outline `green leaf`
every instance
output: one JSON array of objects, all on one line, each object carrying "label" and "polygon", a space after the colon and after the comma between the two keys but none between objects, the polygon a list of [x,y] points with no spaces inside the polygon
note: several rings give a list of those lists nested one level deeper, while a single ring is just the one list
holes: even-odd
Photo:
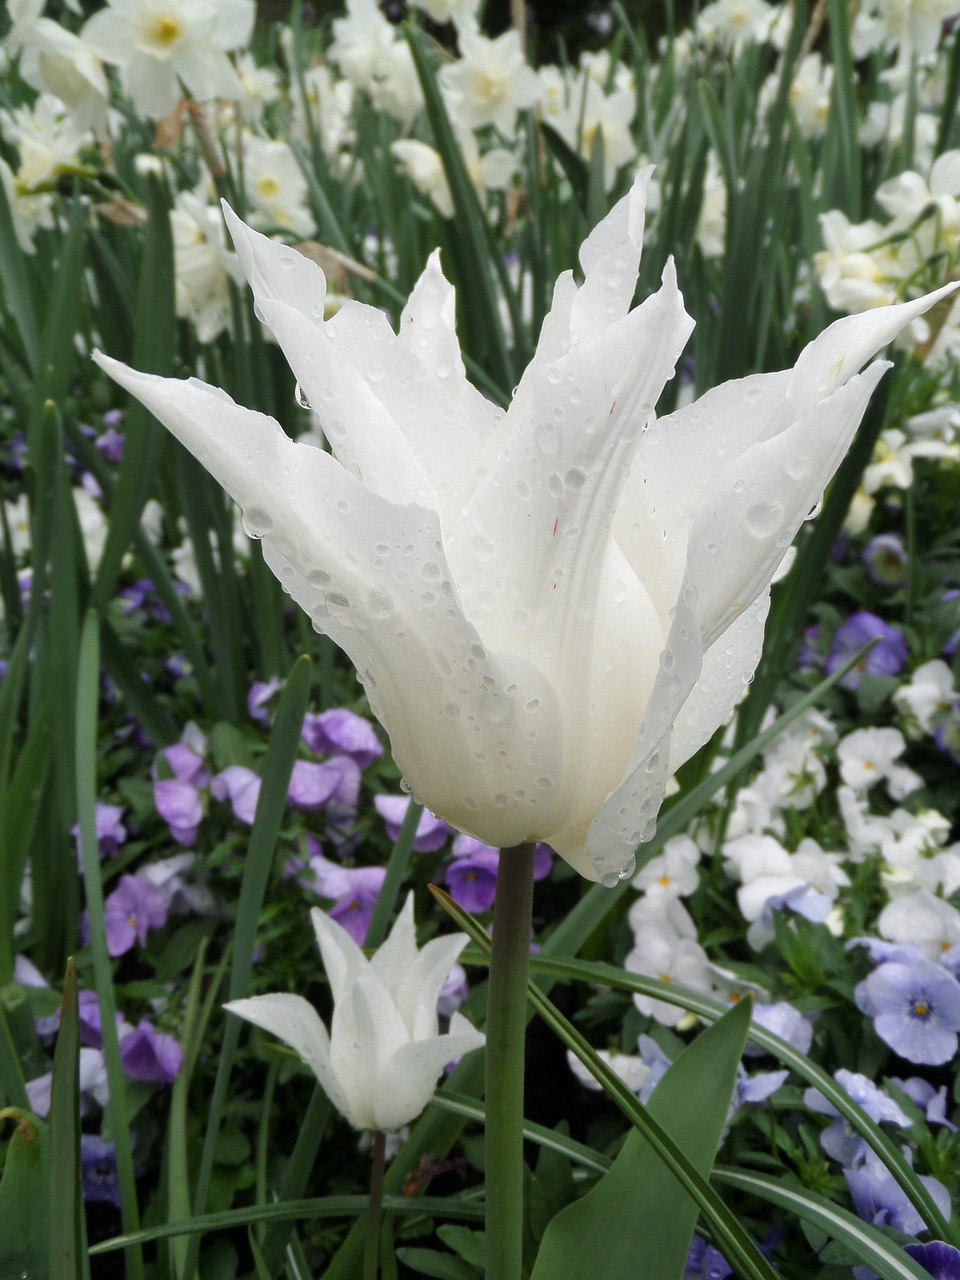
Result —
[{"label": "green leaf", "polygon": [[16,1127],[8,1145],[0,1191],[0,1275],[14,1277],[45,1277],[48,1269],[49,1215],[49,1134],[45,1125],[28,1113],[17,1108],[0,1110],[0,1119],[14,1119]]},{"label": "green leaf", "polygon": [[52,1074],[50,1121],[52,1169],[51,1202],[57,1209],[51,1216],[49,1231],[49,1280],[80,1280],[83,1252],[83,1205],[81,1193],[80,1158],[79,1055],[80,1046],[76,967],[68,958]]},{"label": "green leaf", "polygon": [[[682,1275],[697,1217],[697,1205],[675,1177],[670,1175],[647,1141],[634,1129],[609,1172],[584,1197],[555,1216],[545,1234],[531,1280],[580,1280],[585,1274],[615,1280],[628,1274],[636,1280],[674,1280]],[[750,1020],[750,1001],[744,1001],[701,1034],[680,1056],[660,1080],[646,1107],[704,1177],[711,1170],[726,1117]]]},{"label": "green leaf", "polygon": [[466,1262],[482,1268],[485,1262],[486,1252],[483,1232],[454,1224],[448,1224],[439,1228],[437,1233],[442,1242]]},{"label": "green leaf", "polygon": [[458,1257],[431,1249],[405,1247],[397,1250],[398,1258],[422,1276],[433,1277],[439,1280],[478,1280],[481,1273]]},{"label": "green leaf", "polygon": [[717,1168],[714,1176],[717,1181],[781,1207],[791,1216],[816,1225],[851,1251],[859,1264],[870,1267],[884,1280],[929,1280],[929,1273],[881,1232],[830,1201],[796,1185],[764,1175]]}]

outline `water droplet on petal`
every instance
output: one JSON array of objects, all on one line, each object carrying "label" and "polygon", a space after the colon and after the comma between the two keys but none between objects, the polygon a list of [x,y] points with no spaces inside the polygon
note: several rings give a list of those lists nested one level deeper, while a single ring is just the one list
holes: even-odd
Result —
[{"label": "water droplet on petal", "polygon": [[822,497],[811,509],[804,518],[807,521],[815,519],[821,512],[823,505]]},{"label": "water droplet on petal", "polygon": [[395,611],[395,605],[392,597],[388,591],[383,588],[379,587],[371,591],[367,602],[369,610],[374,618],[384,620],[392,616]]},{"label": "water droplet on petal", "polygon": [[310,411],[312,407],[310,402],[300,386],[299,381],[295,385],[295,389],[294,393],[296,402],[302,409]]},{"label": "water droplet on petal", "polygon": [[273,528],[273,519],[265,509],[254,506],[242,510],[241,522],[244,532],[252,539],[258,540],[270,533]]},{"label": "water droplet on petal", "polygon": [[618,871],[608,871],[602,875],[600,881],[603,887],[610,889],[617,887],[620,877]]},{"label": "water droplet on petal", "polygon": [[748,508],[745,518],[746,527],[749,533],[758,538],[768,538],[779,529],[784,515],[784,508],[780,502],[772,499],[768,499],[753,504]]}]

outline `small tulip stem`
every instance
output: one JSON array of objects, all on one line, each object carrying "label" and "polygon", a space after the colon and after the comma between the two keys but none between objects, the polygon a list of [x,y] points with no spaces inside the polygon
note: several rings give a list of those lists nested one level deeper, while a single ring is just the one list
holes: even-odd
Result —
[{"label": "small tulip stem", "polygon": [[524,1049],[526,1018],[526,995],[531,931],[534,843],[503,850],[499,862],[493,920],[487,1006],[485,1067],[486,1131],[486,1280],[520,1280],[522,1261],[523,1217],[523,1147]]},{"label": "small tulip stem", "polygon": [[385,1164],[385,1154],[386,1134],[376,1131],[372,1136],[372,1159],[364,1257],[363,1280],[377,1280],[380,1259],[379,1255]]}]

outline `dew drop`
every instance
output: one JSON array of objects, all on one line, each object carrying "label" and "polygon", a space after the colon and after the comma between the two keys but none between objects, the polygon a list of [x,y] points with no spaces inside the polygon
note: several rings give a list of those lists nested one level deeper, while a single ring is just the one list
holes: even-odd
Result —
[{"label": "dew drop", "polygon": [[412,787],[406,779],[401,777],[399,784],[400,791],[410,796],[412,793]]},{"label": "dew drop", "polygon": [[530,713],[534,712],[540,707],[540,700],[536,698],[528,700],[524,705],[524,710]]},{"label": "dew drop", "polygon": [[619,872],[615,871],[608,871],[602,875],[600,881],[603,887],[609,889],[616,888],[620,880]]},{"label": "dew drop", "polygon": [[564,482],[567,488],[575,491],[581,489],[585,483],[586,477],[585,472],[579,468],[575,467],[570,469],[565,473]]},{"label": "dew drop", "polygon": [[420,574],[423,579],[427,581],[438,581],[442,575],[440,565],[432,561],[427,561],[420,567]]},{"label": "dew drop", "polygon": [[372,590],[367,601],[368,610],[375,619],[384,620],[392,616],[395,611],[395,606],[393,598],[387,590],[378,587]]},{"label": "dew drop", "polygon": [[460,706],[454,703],[447,703],[444,708],[444,713],[447,718],[453,720],[460,720],[462,713]]},{"label": "dew drop", "polygon": [[781,503],[775,500],[765,500],[752,504],[748,509],[745,517],[746,527],[749,533],[758,538],[767,538],[779,529],[784,515],[784,509]]},{"label": "dew drop", "polygon": [[489,559],[495,555],[496,548],[493,542],[482,533],[477,533],[471,539],[471,546],[476,555],[482,559]]},{"label": "dew drop", "polygon": [[273,528],[273,520],[267,511],[260,507],[252,506],[242,512],[241,522],[244,532],[252,539],[257,540],[269,534]]},{"label": "dew drop", "polygon": [[823,505],[823,501],[821,497],[815,504],[804,518],[806,522],[815,519],[821,512]]},{"label": "dew drop", "polygon": [[298,381],[295,385],[294,395],[297,404],[303,409],[309,411],[312,409],[311,403],[303,391]]},{"label": "dew drop", "polygon": [[525,480],[521,479],[516,482],[516,491],[521,500],[526,501],[530,499],[531,495],[531,490],[529,485]]},{"label": "dew drop", "polygon": [[547,486],[549,491],[552,496],[559,497],[563,495],[563,482],[560,476],[557,472],[552,472],[548,479]]},{"label": "dew drop", "polygon": [[636,869],[636,854],[630,853],[619,872],[619,878],[621,881],[626,879],[633,875]]}]

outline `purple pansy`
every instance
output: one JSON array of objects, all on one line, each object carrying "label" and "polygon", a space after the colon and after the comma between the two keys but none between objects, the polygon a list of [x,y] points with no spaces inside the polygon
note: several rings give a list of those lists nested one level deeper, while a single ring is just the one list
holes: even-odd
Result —
[{"label": "purple pansy", "polygon": [[960,1023],[960,983],[943,967],[921,957],[906,963],[891,961],[881,965],[856,987],[855,996],[859,1009],[873,1019],[876,1032],[897,1054],[911,1062],[929,1065],[940,1065],[949,1061],[957,1052]]},{"label": "purple pansy", "polygon": [[[872,1150],[868,1149],[862,1164],[857,1169],[845,1169],[844,1173],[855,1209],[860,1218],[875,1225],[892,1227],[913,1236],[924,1230],[925,1225],[922,1217],[893,1176]],[[951,1196],[942,1183],[930,1176],[920,1176],[920,1181],[927,1189],[942,1214],[948,1219],[952,1213]]]},{"label": "purple pansy", "polygon": [[826,661],[826,672],[830,675],[871,640],[878,641],[838,683],[844,687],[855,691],[863,674],[889,676],[898,674],[906,663],[907,651],[906,640],[901,632],[867,611],[858,611],[838,628],[834,635],[831,649]]},{"label": "purple pansy", "polygon": [[[500,852],[473,837],[461,834],[454,839],[452,847],[454,859],[445,870],[444,879],[454,900],[466,910],[476,913],[492,908],[495,892]],[[554,853],[546,844],[538,843],[535,849],[533,879],[538,882],[550,874]]]},{"label": "purple pansy", "polygon": [[118,431],[114,425],[110,423],[95,441],[95,446],[99,453],[108,461],[114,463],[121,463],[123,454],[124,438],[122,433]]},{"label": "purple pansy", "polygon": [[296,761],[293,767],[286,798],[289,805],[300,810],[311,811],[320,809],[336,794],[342,783],[342,774],[340,769],[328,763],[317,763],[305,761]]},{"label": "purple pansy", "polygon": [[176,1078],[183,1060],[183,1049],[173,1036],[156,1031],[146,1019],[140,1021],[137,1027],[128,1031],[120,1041],[120,1055],[125,1075],[135,1080],[168,1084]]},{"label": "purple pansy", "polygon": [[158,812],[168,824],[172,837],[180,844],[188,846],[194,843],[199,825],[203,817],[203,808],[199,791],[190,783],[173,778],[154,781],[154,802]]},{"label": "purple pansy", "polygon": [[[412,845],[413,851],[425,853],[436,852],[444,846],[451,833],[451,827],[424,808],[418,823]],[[396,841],[411,801],[410,796],[393,796],[379,795],[374,798],[374,806],[384,821],[389,840]]]},{"label": "purple pansy", "polygon": [[365,867],[349,868],[324,858],[319,842],[313,837],[307,836],[309,855],[306,860],[289,859],[285,868],[285,876],[295,875],[302,886],[320,897],[335,900],[328,914],[347,931],[358,945],[363,944],[375,904],[386,875],[385,867]]},{"label": "purple pansy", "polygon": [[167,913],[163,898],[157,889],[130,875],[122,875],[116,889],[106,898],[104,905],[104,917],[107,949],[110,956],[120,956],[130,950],[137,941],[140,946],[145,946],[148,930],[160,928],[166,923]]},{"label": "purple pansy", "polygon": [[873,537],[863,551],[863,562],[868,574],[872,581],[878,585],[893,588],[900,587],[906,582],[908,566],[908,557],[902,538],[897,533],[885,533]]},{"label": "purple pansy", "polygon": [[[755,1003],[752,1014],[752,1022],[782,1039],[803,1054],[808,1054],[812,1042],[813,1034],[813,1025],[810,1019],[789,1003],[781,1001],[772,1004]],[[748,1057],[767,1052],[748,1040],[745,1053]]]},{"label": "purple pansy", "polygon": [[223,801],[229,800],[234,817],[248,825],[253,825],[262,779],[252,770],[242,765],[231,765],[213,777],[210,783],[211,794],[218,800]]},{"label": "purple pansy", "polygon": [[960,701],[953,704],[946,716],[936,726],[934,732],[934,740],[939,749],[954,763],[960,765]]},{"label": "purple pansy", "polygon": [[[825,1153],[845,1165],[852,1166],[859,1165],[869,1149],[865,1141],[840,1115],[834,1106],[817,1089],[809,1088],[804,1092],[804,1103],[813,1112],[833,1118],[832,1122],[820,1135],[820,1143]],[[834,1075],[835,1080],[853,1101],[876,1123],[886,1122],[904,1127],[910,1124],[909,1120],[897,1103],[862,1074],[840,1069]]]},{"label": "purple pansy", "polygon": [[309,748],[317,754],[340,754],[350,756],[362,769],[383,755],[383,748],[371,724],[364,718],[346,709],[333,709],[317,714],[306,714],[301,736]]},{"label": "purple pansy", "polygon": [[269,716],[267,704],[276,692],[282,687],[282,683],[278,677],[271,677],[267,682],[254,682],[251,686],[247,698],[247,709],[250,717],[262,723],[267,723]]},{"label": "purple pansy", "polygon": [[960,1250],[951,1245],[941,1241],[935,1241],[924,1244],[907,1244],[903,1251],[928,1272],[936,1280],[960,1280]]},{"label": "purple pansy", "polygon": [[109,1203],[119,1208],[121,1203],[114,1144],[95,1135],[83,1133],[80,1139],[80,1166],[84,1201]]},{"label": "purple pansy", "polygon": [[923,1114],[928,1124],[940,1124],[954,1133],[958,1128],[946,1118],[947,1100],[947,1087],[943,1084],[938,1090],[927,1081],[919,1077],[911,1077],[906,1079],[892,1078],[892,1083],[904,1092]]},{"label": "purple pansy", "polygon": [[701,1237],[695,1234],[692,1239],[681,1280],[725,1280],[734,1273],[720,1252]]}]

